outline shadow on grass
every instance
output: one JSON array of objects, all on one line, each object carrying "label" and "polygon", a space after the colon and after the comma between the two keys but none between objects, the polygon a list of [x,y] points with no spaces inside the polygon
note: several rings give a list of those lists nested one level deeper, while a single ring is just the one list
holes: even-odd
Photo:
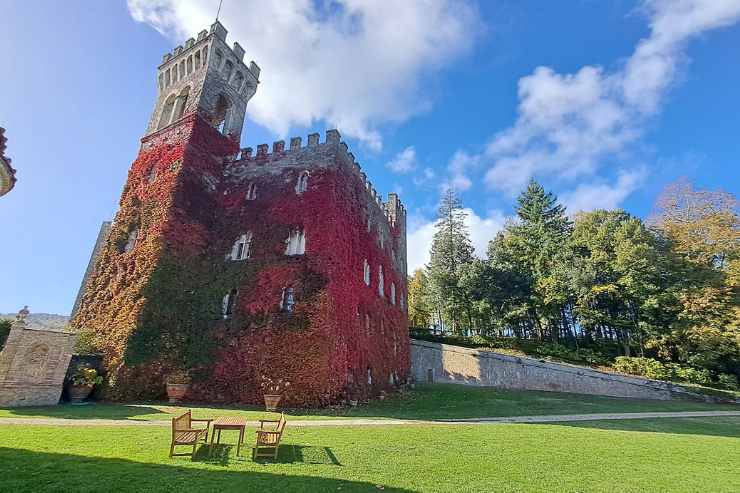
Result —
[{"label": "shadow on grass", "polygon": [[[292,470],[282,467],[280,473],[264,472],[271,464],[264,464],[260,471],[248,470],[253,463],[234,464],[244,470],[225,470],[218,465],[188,461],[187,465],[141,463],[123,459],[115,459],[31,451],[0,447],[0,470],[3,491],[26,492],[64,491],[103,491],[107,490],[124,491],[216,491],[263,492],[268,491],[291,492],[322,491],[363,492],[378,491],[376,484],[315,476],[289,474]],[[385,487],[384,491],[403,493],[412,493],[413,490]]]},{"label": "shadow on grass", "polygon": [[[260,458],[253,462],[268,464],[272,463],[281,464],[301,464],[341,466],[340,462],[329,447],[308,446],[293,444],[286,444],[279,447],[277,459]],[[226,466],[240,462],[251,461],[252,448],[248,446],[242,446],[240,458],[235,455],[236,445],[222,444],[202,444],[197,450],[192,459],[193,462],[200,462],[208,464],[216,464]]]},{"label": "shadow on grass", "polygon": [[567,422],[551,423],[554,425],[581,428],[638,432],[716,436],[734,438],[740,438],[740,417],[728,417],[679,418],[640,419]]}]

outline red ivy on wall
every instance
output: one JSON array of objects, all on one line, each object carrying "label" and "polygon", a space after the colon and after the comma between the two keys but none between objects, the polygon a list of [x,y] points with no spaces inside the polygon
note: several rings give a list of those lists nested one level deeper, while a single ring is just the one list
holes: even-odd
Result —
[{"label": "red ivy on wall", "polygon": [[[405,294],[405,276],[394,267],[390,249],[400,252],[400,231],[394,227],[382,250],[377,239],[377,223],[385,219],[355,173],[340,163],[303,162],[310,173],[308,190],[298,195],[294,186],[303,167],[282,167],[272,172],[249,172],[250,177],[232,185],[222,179],[226,157],[235,154],[237,144],[223,137],[195,115],[146,139],[139,156],[132,166],[108,246],[104,249],[73,324],[94,332],[113,378],[110,396],[121,398],[161,396],[168,374],[184,366],[195,376],[190,397],[210,401],[255,403],[261,399],[260,376],[288,379],[291,385],[285,401],[291,405],[322,405],[347,397],[365,398],[405,380],[409,362],[406,314],[399,301]],[[235,240],[246,231],[252,232],[251,254],[248,260],[232,261],[225,258]],[[293,228],[303,229],[307,238],[305,255],[285,256],[285,240]],[[221,299],[233,288],[239,292],[232,318],[221,318]],[[281,312],[280,301],[285,287],[294,288],[296,305],[291,313]],[[133,252],[120,251],[133,227],[140,230],[140,239]],[[363,265],[366,258],[373,272],[370,287],[363,282]],[[258,185],[257,199],[246,201],[246,190],[251,180]],[[251,166],[277,167],[279,153]],[[383,266],[385,295],[378,296],[378,266]],[[373,211],[376,227],[367,232],[367,211]],[[390,303],[390,284],[395,282],[397,303]]]}]

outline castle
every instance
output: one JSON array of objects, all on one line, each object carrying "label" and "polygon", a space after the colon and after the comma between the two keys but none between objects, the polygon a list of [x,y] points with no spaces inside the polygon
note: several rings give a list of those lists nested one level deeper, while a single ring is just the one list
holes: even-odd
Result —
[{"label": "castle", "polygon": [[11,165],[11,159],[5,156],[4,152],[6,148],[7,139],[4,135],[5,129],[0,126],[0,196],[7,194],[14,186],[16,182],[15,171]]},{"label": "castle", "polygon": [[158,98],[137,158],[132,164],[114,223],[104,223],[73,314],[72,325],[88,333],[102,353],[109,373],[109,397],[122,399],[162,397],[166,381],[185,374],[191,381],[188,398],[207,401],[258,403],[262,397],[261,381],[282,379],[291,383],[285,398],[288,405],[324,405],[344,399],[364,399],[396,388],[408,375],[406,212],[396,193],[383,202],[335,130],[328,130],[322,142],[318,134],[283,142],[242,149],[238,147],[248,101],[256,94],[261,69],[254,63],[244,64],[244,49],[237,43],[226,45],[227,30],[218,22],[166,55],[157,73]]}]

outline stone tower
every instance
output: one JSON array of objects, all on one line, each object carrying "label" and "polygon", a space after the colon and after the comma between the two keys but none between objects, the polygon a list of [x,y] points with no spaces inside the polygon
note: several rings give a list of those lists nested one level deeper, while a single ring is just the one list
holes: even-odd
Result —
[{"label": "stone tower", "polygon": [[259,80],[260,70],[253,60],[248,67],[243,62],[245,50],[235,41],[231,49],[226,43],[227,30],[217,21],[211,27],[209,32],[203,30],[198,34],[197,39],[191,38],[172,52],[164,55],[163,62],[158,69],[157,80],[158,94],[156,104],[145,135],[150,135],[168,126],[188,114],[197,113],[223,133],[239,141],[248,101],[254,96]]},{"label": "stone tower", "polygon": [[92,333],[97,346],[102,350],[110,377],[110,398],[161,398],[167,381],[185,372],[193,379],[188,398],[205,401],[258,403],[262,398],[265,381],[283,379],[292,382],[285,401],[288,405],[323,405],[341,400],[370,397],[399,387],[408,375],[406,212],[396,193],[383,202],[337,131],[329,129],[323,142],[315,132],[304,142],[299,138],[256,146],[239,150],[239,140],[248,101],[255,94],[260,68],[242,63],[244,51],[238,44],[227,47],[225,28],[218,23],[165,56],[157,74],[158,93],[155,108],[121,196],[120,207],[108,233],[103,232],[98,255],[89,272],[71,324]]}]

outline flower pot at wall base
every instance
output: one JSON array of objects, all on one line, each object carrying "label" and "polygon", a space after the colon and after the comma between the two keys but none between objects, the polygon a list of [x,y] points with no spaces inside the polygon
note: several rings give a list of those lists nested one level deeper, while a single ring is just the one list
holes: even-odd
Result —
[{"label": "flower pot at wall base", "polygon": [[267,411],[277,411],[281,399],[281,395],[276,395],[264,394],[265,407]]},{"label": "flower pot at wall base", "polygon": [[190,385],[188,384],[168,383],[166,384],[168,398],[170,403],[177,403],[181,401],[184,397],[189,389]]},{"label": "flower pot at wall base", "polygon": [[71,403],[79,403],[84,401],[91,393],[93,389],[93,385],[70,385],[68,389],[68,393]]}]

